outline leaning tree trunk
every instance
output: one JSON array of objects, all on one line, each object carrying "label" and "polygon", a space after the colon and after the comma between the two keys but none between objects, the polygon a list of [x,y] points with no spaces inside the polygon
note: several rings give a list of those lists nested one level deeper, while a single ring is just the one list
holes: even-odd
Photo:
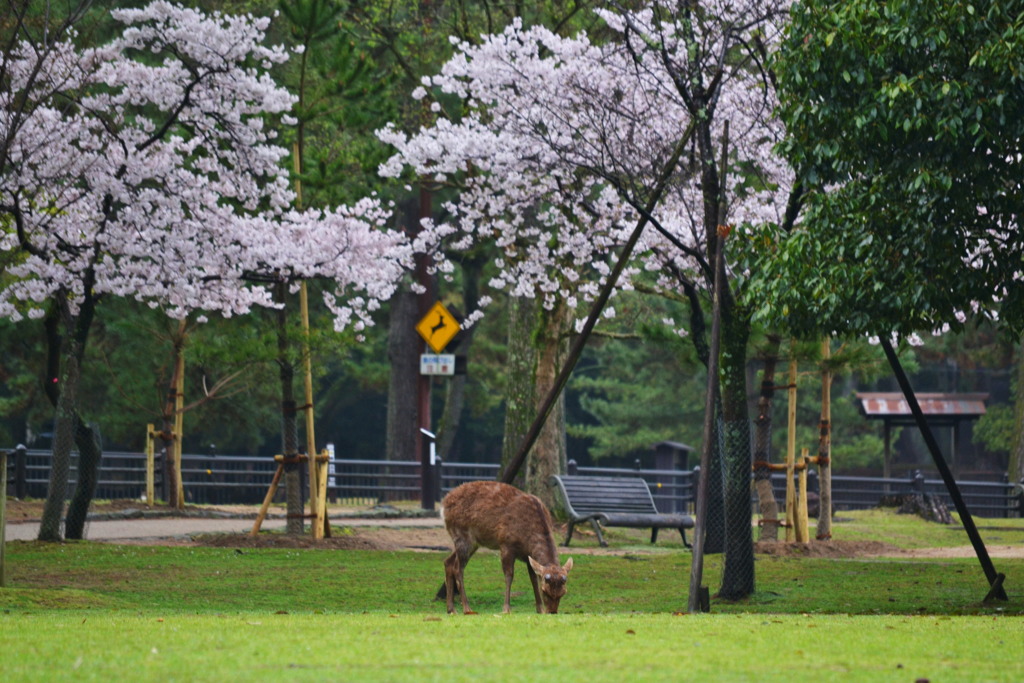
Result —
[{"label": "leaning tree trunk", "polygon": [[781,339],[779,335],[768,335],[767,344],[763,353],[763,369],[755,423],[754,446],[754,482],[759,504],[761,523],[759,541],[774,542],[778,540],[779,508],[771,481],[771,467],[772,406],[775,389],[775,371]]}]

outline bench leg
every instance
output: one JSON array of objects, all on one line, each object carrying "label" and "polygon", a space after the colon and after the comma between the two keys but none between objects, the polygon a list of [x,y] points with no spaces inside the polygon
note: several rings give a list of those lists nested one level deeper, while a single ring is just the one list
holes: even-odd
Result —
[{"label": "bench leg", "polygon": [[566,538],[564,542],[564,546],[567,547],[569,546],[574,530],[575,522],[571,521],[568,524],[567,534]]},{"label": "bench leg", "polygon": [[691,545],[687,540],[685,530],[685,528],[681,527],[679,528],[682,537],[682,541],[685,548],[693,549]]},{"label": "bench leg", "polygon": [[601,530],[600,525],[596,519],[592,519],[591,522],[593,528],[597,536],[599,543],[601,547],[607,547],[607,543],[604,538]]},{"label": "bench leg", "polygon": [[658,536],[659,528],[657,527],[652,527],[651,542],[651,544],[655,544]]}]

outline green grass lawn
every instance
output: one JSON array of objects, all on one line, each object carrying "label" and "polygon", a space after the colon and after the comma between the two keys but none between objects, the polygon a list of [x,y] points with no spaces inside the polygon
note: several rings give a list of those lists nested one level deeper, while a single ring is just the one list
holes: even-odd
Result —
[{"label": "green grass lawn", "polygon": [[[441,581],[443,553],[129,546],[83,542],[60,544],[8,543],[8,588],[0,590],[0,679],[4,681],[84,680],[283,681],[684,680],[1017,681],[1024,681],[1024,560],[994,560],[1005,575],[1009,602],[982,603],[987,587],[977,560],[830,559],[757,555],[757,593],[738,604],[713,599],[711,614],[683,615],[691,556],[675,542],[660,542],[656,550],[625,533],[611,542],[633,550],[625,555],[572,554],[575,564],[559,615],[536,615],[525,569],[517,570],[512,616],[500,615],[503,584],[497,555],[481,551],[467,567],[466,580],[474,616],[448,616],[432,595]],[[837,524],[837,537],[888,541],[904,548],[967,544],[964,533],[895,514],[868,512]],[[1023,520],[1000,520],[984,533],[989,543],[1024,543]],[[705,583],[714,591],[722,571],[722,556],[708,556]]]},{"label": "green grass lawn", "polygon": [[38,613],[0,618],[1,671],[5,681],[79,680],[294,681],[638,681],[669,680],[752,681],[832,680],[869,681],[1019,681],[1024,670],[1019,660],[1024,633],[1020,619],[978,617],[799,615],[723,615],[673,616],[668,614],[534,615],[447,617],[419,614],[280,614],[253,612],[217,614],[151,613],[103,610],[96,613]]}]

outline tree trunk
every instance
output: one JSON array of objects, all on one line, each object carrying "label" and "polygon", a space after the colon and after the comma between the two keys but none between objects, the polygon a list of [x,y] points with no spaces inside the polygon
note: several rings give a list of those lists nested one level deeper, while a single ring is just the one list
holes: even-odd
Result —
[{"label": "tree trunk", "polygon": [[182,333],[180,339],[175,341],[175,361],[174,410],[173,414],[174,436],[172,447],[174,467],[174,485],[175,495],[171,502],[175,509],[184,510],[185,494],[183,486],[182,460],[183,450],[184,376],[185,370],[184,347],[184,334],[185,324],[183,320],[179,328]]},{"label": "tree trunk", "polygon": [[[555,509],[558,504],[558,497],[548,483],[551,475],[565,473],[567,464],[567,455],[564,390],[559,396],[550,413],[526,462],[525,490],[541,499],[549,509]],[[535,383],[532,413],[536,417],[547,396],[552,390],[567,354],[568,346],[564,333],[569,319],[567,306],[560,303],[549,311],[541,307],[535,343],[537,347],[536,364],[534,371]]]},{"label": "tree trunk", "polygon": [[704,554],[720,554],[725,552],[726,542],[725,485],[724,453],[725,449],[724,426],[721,409],[721,401],[720,396],[716,407],[714,444],[710,453],[709,469],[707,473],[702,472],[700,476],[707,476],[708,480]]},{"label": "tree trunk", "polygon": [[102,458],[102,441],[98,425],[87,425],[76,414],[75,440],[79,455],[75,490],[69,503],[65,519],[65,538],[80,540],[84,538],[84,530],[88,511],[95,494]]},{"label": "tree trunk", "polygon": [[746,597],[754,592],[754,560],[750,510],[751,436],[746,383],[746,350],[749,328],[748,320],[723,307],[721,389],[724,434],[725,524],[726,531],[725,564],[719,597],[734,600]]},{"label": "tree trunk", "polygon": [[61,520],[70,477],[72,445],[79,439],[80,460],[84,459],[84,465],[80,463],[79,485],[76,490],[73,534],[82,537],[77,517],[81,515],[81,527],[92,498],[102,453],[98,441],[87,442],[79,429],[82,421],[77,408],[77,398],[80,382],[82,360],[97,301],[87,292],[80,302],[77,317],[71,314],[65,292],[54,296],[54,307],[44,323],[47,340],[47,374],[45,391],[55,409],[53,451],[47,497],[43,511],[38,539],[46,541],[62,541]]},{"label": "tree trunk", "polygon": [[50,474],[38,537],[39,541],[62,541],[60,522],[68,495],[68,483],[71,479],[71,454],[75,440],[75,429],[78,419],[78,390],[81,373],[82,352],[79,337],[75,332],[78,326],[70,311],[66,294],[60,293],[54,297],[54,306],[45,323],[47,350],[46,361],[47,371],[45,391],[53,406],[53,453],[50,465]]},{"label": "tree trunk", "polygon": [[80,375],[78,356],[71,348],[65,356],[64,367],[60,377],[57,403],[55,411],[51,469],[49,478],[47,496],[42,515],[38,541],[62,541],[61,523],[70,475],[71,454],[75,438],[76,413],[75,408]]},{"label": "tree trunk", "polygon": [[774,542],[778,540],[778,505],[771,482],[771,469],[765,465],[771,464],[772,406],[775,389],[775,371],[781,340],[779,335],[768,335],[767,344],[763,352],[763,370],[755,424],[754,447],[754,478],[761,519],[759,541]]},{"label": "tree trunk", "polygon": [[[420,340],[415,328],[418,318],[419,305],[417,294],[403,289],[391,299],[391,311],[388,338],[388,357],[390,365],[390,374],[387,407],[385,458],[390,461],[413,460],[415,456],[418,425],[418,391]],[[388,499],[392,498],[391,494],[386,494]]]},{"label": "tree trunk", "polygon": [[286,286],[281,282],[277,287],[278,302],[284,305],[277,312],[278,363],[281,388],[282,432],[282,447],[285,460],[284,473],[286,505],[286,535],[301,535],[304,530],[303,520],[304,502],[302,491],[302,466],[294,460],[298,454],[298,430],[297,409],[294,390],[294,368],[290,354],[286,299]]},{"label": "tree trunk", "polygon": [[[535,396],[536,379],[534,373],[538,351],[530,341],[534,332],[538,305],[535,299],[523,297],[510,297],[508,301],[508,340],[507,347],[504,436],[499,479],[516,455],[529,430],[536,413]],[[521,469],[514,483],[521,488],[525,487],[525,470]]]},{"label": "tree trunk", "polygon": [[177,329],[169,333],[172,346],[171,364],[173,369],[169,381],[166,400],[162,416],[162,432],[165,485],[168,505],[180,510],[184,508],[184,495],[181,468],[183,414],[182,416],[185,365],[184,360],[184,349],[187,342],[187,322],[182,320],[177,323]]}]

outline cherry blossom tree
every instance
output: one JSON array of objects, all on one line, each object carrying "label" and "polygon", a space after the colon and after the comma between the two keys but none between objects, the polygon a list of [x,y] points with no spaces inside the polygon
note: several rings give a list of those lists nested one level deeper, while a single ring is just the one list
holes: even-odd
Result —
[{"label": "cherry blossom tree", "polygon": [[268,68],[288,58],[283,49],[262,45],[269,19],[201,12],[157,0],[143,9],[114,10],[111,16],[124,27],[120,35],[101,47],[79,47],[71,21],[56,31],[34,31],[20,16],[0,69],[0,247],[9,256],[0,289],[0,314],[13,320],[42,318],[52,311],[60,326],[63,359],[55,415],[54,461],[40,539],[58,540],[72,443],[91,439],[78,410],[78,376],[90,326],[103,296],[133,297],[180,319],[193,310],[241,315],[256,305],[272,305],[271,285],[311,276],[331,277],[338,286],[325,297],[340,327],[366,325],[379,302],[389,296],[407,261],[410,247],[397,235],[381,229],[389,211],[371,198],[347,208],[299,213],[291,209],[292,193],[281,163],[287,152],[275,143],[275,128],[284,118],[294,99],[270,79]]},{"label": "cherry blossom tree", "polygon": [[[598,45],[584,33],[570,39],[517,23],[476,45],[459,43],[456,56],[415,94],[422,98],[429,88],[462,98],[466,114],[456,121],[443,120],[410,136],[389,127],[380,136],[399,151],[381,170],[394,176],[407,164],[419,174],[460,181],[462,192],[449,206],[452,247],[490,239],[503,249],[494,286],[541,298],[549,308],[562,303],[574,308],[593,298],[610,271],[609,261],[639,223],[653,227],[640,237],[636,256],[621,287],[653,277],[658,287],[684,291],[693,306],[689,332],[706,361],[711,359],[704,333],[705,305],[714,293],[721,302],[723,345],[718,380],[727,522],[726,571],[720,595],[734,599],[753,591],[753,560],[749,518],[750,440],[745,367],[752,309],[742,298],[752,245],[762,226],[796,221],[800,204],[789,167],[771,151],[782,131],[771,115],[775,104],[774,85],[764,62],[785,20],[786,2],[651,3],[638,11],[600,10],[614,38]],[[713,263],[726,246],[727,222],[733,233],[724,266],[729,277],[716,280]],[[725,130],[729,130],[726,162],[719,162]]]}]

